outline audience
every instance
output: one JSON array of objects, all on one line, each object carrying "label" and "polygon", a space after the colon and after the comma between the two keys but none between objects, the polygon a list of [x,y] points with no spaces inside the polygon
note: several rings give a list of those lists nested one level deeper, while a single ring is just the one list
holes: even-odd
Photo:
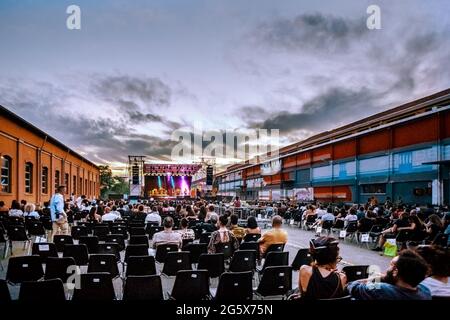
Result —
[{"label": "audience", "polygon": [[263,256],[270,245],[275,244],[284,244],[287,242],[288,236],[286,231],[282,229],[282,225],[283,219],[278,215],[272,216],[272,229],[263,234],[259,241],[260,252],[262,256]]},{"label": "audience", "polygon": [[239,218],[237,214],[232,214],[230,217],[230,230],[233,234],[238,240],[243,238],[245,235],[245,230],[244,228],[239,226],[238,224],[238,220]]},{"label": "audience", "polygon": [[417,248],[417,251],[424,259],[428,264],[429,268],[428,273],[428,277],[423,280],[421,284],[430,290],[432,296],[450,297],[450,284],[449,280],[450,272],[450,254],[448,250],[444,250],[440,248],[432,246],[425,246]]},{"label": "audience", "polygon": [[11,206],[11,207],[9,211],[9,216],[12,217],[23,217],[23,215],[24,215],[19,202],[15,200],[13,200]]},{"label": "audience", "polygon": [[164,230],[156,233],[153,236],[152,243],[153,249],[156,249],[158,245],[163,244],[171,244],[169,243],[177,244],[181,249],[182,241],[182,237],[180,233],[172,230],[174,223],[174,221],[172,217],[168,216],[164,218],[163,222]]},{"label": "audience", "polygon": [[183,240],[188,239],[195,239],[195,235],[194,230],[188,228],[188,221],[186,218],[182,218],[180,222],[180,224],[181,228],[178,230],[176,231],[180,233]]},{"label": "audience", "polygon": [[212,232],[210,241],[208,245],[208,253],[216,253],[216,246],[219,244],[227,243],[231,245],[231,247],[235,250],[238,248],[239,244],[236,238],[232,232],[227,229],[228,219],[227,215],[223,215],[219,217],[219,230]]},{"label": "audience", "polygon": [[38,212],[35,211],[36,208],[34,204],[28,203],[30,204],[25,205],[25,211],[23,215],[25,217],[31,217],[35,219],[39,219],[40,217],[38,213]]},{"label": "audience", "polygon": [[390,267],[387,271],[385,276],[377,282],[369,282],[368,279],[360,280],[349,283],[347,289],[353,298],[360,300],[431,300],[431,295],[430,291],[426,286],[420,283],[425,279],[428,269],[427,264],[423,258],[414,251],[408,249],[400,252],[399,255],[392,259]]},{"label": "audience", "polygon": [[150,213],[146,215],[145,219],[145,223],[155,223],[159,226],[161,226],[161,217],[158,212],[156,206],[153,206]]},{"label": "audience", "polygon": [[261,230],[257,223],[257,221],[255,217],[254,216],[250,216],[247,220],[247,227],[245,230],[246,234],[261,234]]},{"label": "audience", "polygon": [[337,271],[337,264],[340,260],[338,242],[337,240],[331,237],[320,237],[310,241],[310,252],[313,259],[312,266],[305,265],[301,266],[299,276],[299,287],[302,299],[310,300],[338,298],[344,296],[344,287],[346,284],[346,275]]}]

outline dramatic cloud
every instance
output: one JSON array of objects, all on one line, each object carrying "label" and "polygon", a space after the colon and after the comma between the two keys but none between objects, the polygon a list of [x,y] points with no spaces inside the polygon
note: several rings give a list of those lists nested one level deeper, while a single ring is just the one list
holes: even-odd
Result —
[{"label": "dramatic cloud", "polygon": [[353,20],[331,15],[324,15],[320,13],[303,14],[290,19],[286,18],[282,18],[259,25],[255,32],[256,41],[278,49],[299,50],[312,50],[318,53],[325,51],[333,53],[337,51],[346,50],[352,44],[359,40],[369,31],[365,26],[365,19],[361,19]]}]

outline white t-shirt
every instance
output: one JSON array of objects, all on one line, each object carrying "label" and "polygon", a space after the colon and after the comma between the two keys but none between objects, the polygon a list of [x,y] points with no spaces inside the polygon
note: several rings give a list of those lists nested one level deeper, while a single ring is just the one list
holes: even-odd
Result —
[{"label": "white t-shirt", "polygon": [[119,218],[118,217],[118,216],[112,212],[110,212],[108,213],[103,215],[102,217],[102,221],[114,221]]},{"label": "white t-shirt", "polygon": [[450,282],[444,283],[431,277],[427,277],[426,279],[421,282],[421,284],[427,287],[430,291],[432,296],[443,296],[450,297]]},{"label": "white t-shirt", "polygon": [[10,209],[9,212],[9,216],[12,217],[23,217],[24,215],[22,210],[18,209]]},{"label": "white t-shirt", "polygon": [[161,224],[161,217],[158,213],[154,212],[148,213],[145,219],[145,223],[153,222],[157,222],[159,227]]}]

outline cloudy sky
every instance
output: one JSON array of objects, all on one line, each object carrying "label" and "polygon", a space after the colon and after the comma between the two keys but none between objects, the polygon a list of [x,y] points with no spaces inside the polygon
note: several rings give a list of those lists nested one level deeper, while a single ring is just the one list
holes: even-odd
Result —
[{"label": "cloudy sky", "polygon": [[[98,164],[108,163],[119,169],[130,154],[142,154],[155,161],[167,161],[176,142],[169,139],[174,130],[200,124],[203,128],[216,130],[265,128],[280,130],[280,141],[284,145],[339,126],[397,105],[450,87],[450,2],[446,0],[368,1],[233,0],[63,1],[29,1],[1,0],[0,6],[0,103]],[[67,30],[66,25],[66,7],[75,3],[81,7],[81,30]],[[372,3],[381,7],[381,30],[369,30],[366,26],[367,8]]]}]

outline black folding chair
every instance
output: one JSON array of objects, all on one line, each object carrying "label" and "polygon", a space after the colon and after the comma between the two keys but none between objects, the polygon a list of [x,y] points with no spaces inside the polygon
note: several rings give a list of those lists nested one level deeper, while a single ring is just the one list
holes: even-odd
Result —
[{"label": "black folding chair", "polygon": [[131,275],[127,277],[124,286],[123,301],[160,301],[164,300],[162,285],[160,275],[145,275],[137,276],[135,275],[131,276]]},{"label": "black folding chair", "polygon": [[163,263],[164,263],[165,259],[166,256],[168,252],[178,251],[178,245],[176,244],[159,244],[156,249],[155,258],[156,262]]},{"label": "black folding chair", "polygon": [[125,250],[125,237],[122,235],[124,234],[111,234],[107,236],[105,240],[106,243],[114,243],[118,244],[118,248],[119,252]]},{"label": "black folding chair", "polygon": [[211,238],[211,234],[213,233],[210,232],[205,232],[200,234],[199,243],[202,243],[209,244]]},{"label": "black folding chair", "polygon": [[130,236],[146,236],[146,232],[144,227],[133,227],[129,229],[129,232]]},{"label": "black folding chair", "polygon": [[156,269],[156,265],[155,260],[153,256],[129,256],[128,259],[125,277],[127,278],[130,276],[142,276],[155,275],[157,274]]},{"label": "black folding chair", "polygon": [[302,265],[310,265],[313,261],[313,260],[308,248],[302,248],[298,250],[293,262],[292,261],[292,265],[291,265],[294,271],[298,271]]},{"label": "black folding chair", "polygon": [[16,241],[24,242],[24,246],[23,249],[25,249],[27,245],[30,245],[31,241],[26,232],[26,229],[24,225],[20,225],[17,224],[13,225],[9,225],[7,229],[7,232],[9,244],[11,255],[13,254],[13,242]]},{"label": "black folding chair", "polygon": [[97,253],[100,254],[113,254],[115,257],[117,262],[121,260],[119,248],[119,244],[115,243],[109,243],[107,242],[105,243],[98,244],[98,249]]},{"label": "black folding chair", "polygon": [[48,280],[51,279],[61,279],[65,284],[67,281],[69,276],[71,276],[76,269],[76,265],[74,257],[60,257],[62,258],[54,257],[48,257],[47,259],[45,271],[44,279]]},{"label": "black folding chair", "polygon": [[46,232],[44,227],[42,223],[38,220],[32,219],[34,220],[27,221],[26,226],[27,231],[29,236],[40,237],[46,237]]},{"label": "black folding chair", "polygon": [[266,268],[272,266],[284,266],[289,264],[289,252],[278,252],[272,251],[267,254],[262,267],[261,270],[258,270],[260,274],[263,274]]},{"label": "black folding chair", "polygon": [[86,226],[78,225],[71,227],[71,234],[72,238],[78,240],[80,236],[88,236],[88,230]]},{"label": "black folding chair", "polygon": [[256,269],[256,252],[253,250],[237,250],[233,255],[232,259],[230,264],[229,271],[234,272],[244,272],[249,271],[254,272]]},{"label": "black folding chair", "polygon": [[184,251],[188,251],[188,245],[192,243],[193,243],[194,239],[183,239],[182,242],[182,250]]},{"label": "black folding chair", "polygon": [[209,254],[200,254],[199,261],[197,267],[198,270],[206,270],[208,271],[208,275],[210,278],[214,278],[218,277],[223,273],[225,272],[224,261],[224,257],[223,253]]},{"label": "black folding chair", "polygon": [[88,270],[87,272],[89,273],[108,272],[113,279],[119,276],[119,272],[117,263],[115,255],[111,254],[91,254],[89,257]]},{"label": "black folding chair", "polygon": [[214,244],[216,253],[222,253],[224,254],[224,258],[226,261],[230,259],[232,256],[234,252],[234,248],[232,246],[230,242],[221,242],[221,243]]},{"label": "black folding chair", "polygon": [[178,271],[172,291],[169,295],[170,299],[182,301],[190,301],[209,300],[211,296],[209,290],[209,284],[208,271],[204,270],[189,271],[184,270]]},{"label": "black folding chair", "polygon": [[164,227],[160,226],[150,226],[150,228],[148,230],[148,234],[150,239],[152,239],[155,233],[159,232],[164,230]]},{"label": "black folding chair", "polygon": [[190,262],[195,264],[198,263],[199,258],[201,254],[207,253],[207,244],[203,243],[192,243],[187,246],[186,251],[189,251]]},{"label": "black folding chair", "polygon": [[79,244],[85,244],[88,250],[89,255],[90,254],[94,254],[98,252],[99,238],[96,236],[80,236],[79,240]]},{"label": "black folding chair", "polygon": [[[111,227],[111,235],[117,235],[119,234],[123,236],[124,238],[124,240],[126,240],[128,239],[128,235],[127,228],[125,227],[118,227],[115,226]],[[107,240],[107,237],[106,238]]]},{"label": "black folding chair", "polygon": [[369,267],[369,265],[355,265],[351,266],[346,266],[342,268],[342,270],[345,274],[347,278],[347,282],[350,282],[362,279],[366,279],[369,275],[368,271]]},{"label": "black folding chair", "polygon": [[39,255],[41,258],[43,263],[46,263],[48,257],[58,257],[58,254],[55,243],[47,243],[49,242],[44,243],[40,242],[42,243],[33,243],[32,250],[32,255]]},{"label": "black folding chair", "polygon": [[110,234],[110,231],[108,226],[104,225],[98,225],[94,227],[93,234],[94,236],[98,237],[99,241],[105,241],[108,234]]},{"label": "black folding chair", "polygon": [[286,295],[292,288],[292,267],[288,266],[270,266],[265,269],[256,291],[256,294],[261,297],[264,298],[268,296],[283,296],[283,300]]},{"label": "black folding chair", "polygon": [[253,299],[253,291],[252,282],[253,276],[251,271],[244,272],[229,272],[223,273],[220,277],[215,297],[215,301],[248,301]]},{"label": "black folding chair", "polygon": [[61,279],[50,279],[52,280],[34,281],[26,281],[22,283],[20,287],[19,296],[18,300],[22,302],[49,302],[47,301],[58,302],[65,301],[66,299],[63,283]]},{"label": "black folding chair", "polygon": [[44,275],[42,264],[42,259],[37,255],[33,255],[31,256],[26,256],[12,257],[9,259],[6,277],[7,281],[12,284],[19,284],[25,281],[36,281],[41,279]]},{"label": "black folding chair", "polygon": [[191,264],[189,260],[189,252],[183,251],[179,252],[168,252],[165,258],[163,267],[162,274],[165,274],[167,276],[173,276],[177,275],[177,272],[181,270],[192,270],[192,268]]},{"label": "black folding chair", "polygon": [[93,273],[81,274],[80,284],[80,288],[75,288],[72,299],[74,301],[111,301],[116,299],[116,298],[112,281],[111,276],[108,272],[104,272],[100,273]]},{"label": "black folding chair", "polygon": [[252,242],[250,241],[256,242],[261,238],[261,234],[246,234],[243,239],[243,242]]},{"label": "black folding chair", "polygon": [[64,246],[67,244],[73,244],[73,240],[72,236],[68,235],[54,235],[53,237],[53,241],[55,244],[58,252],[63,252],[64,250]]},{"label": "black folding chair", "polygon": [[130,237],[129,244],[132,245],[138,244],[142,245],[142,244],[147,246],[148,247],[149,247],[149,243],[147,235],[143,234],[145,235],[130,235]]},{"label": "black folding chair", "polygon": [[84,244],[72,244],[68,245],[65,245],[63,253],[63,257],[73,257],[75,261],[76,265],[80,266],[87,265],[89,259],[87,246]]},{"label": "black folding chair", "polygon": [[257,242],[247,242],[243,241],[239,246],[239,250],[253,250],[256,252],[256,256],[257,260],[260,260],[260,256],[259,243]]}]

